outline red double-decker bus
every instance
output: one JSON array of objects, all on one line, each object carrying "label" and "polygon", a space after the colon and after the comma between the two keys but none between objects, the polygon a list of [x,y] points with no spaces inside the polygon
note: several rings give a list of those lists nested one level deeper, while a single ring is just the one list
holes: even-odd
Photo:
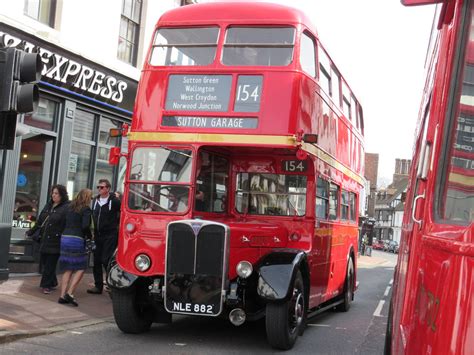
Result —
[{"label": "red double-decker bus", "polygon": [[395,272],[393,293],[390,307],[385,352],[397,354],[468,354],[474,352],[474,246],[473,227],[474,203],[474,2],[470,0],[401,0],[406,5],[417,5],[438,3],[427,59],[427,77],[418,121],[412,168],[407,196],[398,263]]},{"label": "red double-decker bus", "polygon": [[[348,310],[355,291],[358,230],[358,206],[363,185],[363,119],[361,105],[318,39],[314,28],[302,12],[287,7],[265,3],[207,3],[187,6],[167,12],[158,21],[141,78],[129,138],[125,186],[118,251],[108,276],[108,283],[112,289],[114,314],[117,325],[124,332],[135,333],[147,330],[153,322],[170,322],[172,314],[227,317],[235,325],[265,317],[269,343],[275,348],[289,349],[303,332],[307,317],[329,308]],[[117,160],[114,150],[111,160]]]}]

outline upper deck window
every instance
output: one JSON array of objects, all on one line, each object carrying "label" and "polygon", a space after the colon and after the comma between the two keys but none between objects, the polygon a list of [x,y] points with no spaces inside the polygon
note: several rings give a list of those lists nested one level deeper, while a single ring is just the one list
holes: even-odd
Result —
[{"label": "upper deck window", "polygon": [[300,61],[302,69],[306,72],[311,76],[314,77],[316,76],[315,57],[315,45],[314,41],[311,37],[304,33],[301,38],[300,55]]},{"label": "upper deck window", "polygon": [[224,65],[261,66],[286,66],[290,64],[293,58],[294,39],[295,35],[295,29],[291,27],[230,27],[227,31],[223,50],[222,61]]},{"label": "upper deck window", "polygon": [[150,59],[150,64],[156,66],[191,66],[208,65],[212,63],[215,59],[219,29],[218,27],[201,27],[199,28],[161,28],[156,32],[151,54]]}]

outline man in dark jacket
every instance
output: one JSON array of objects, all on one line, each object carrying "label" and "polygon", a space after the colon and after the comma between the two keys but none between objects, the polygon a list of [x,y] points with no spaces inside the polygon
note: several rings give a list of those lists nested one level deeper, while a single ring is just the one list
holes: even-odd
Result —
[{"label": "man in dark jacket", "polygon": [[118,231],[121,205],[120,201],[115,194],[110,192],[111,184],[107,179],[100,179],[97,188],[99,194],[94,199],[92,204],[96,249],[94,252],[94,265],[93,270],[95,286],[86,292],[93,294],[101,294],[103,289],[103,269],[106,269],[109,262],[117,246],[118,240]]}]

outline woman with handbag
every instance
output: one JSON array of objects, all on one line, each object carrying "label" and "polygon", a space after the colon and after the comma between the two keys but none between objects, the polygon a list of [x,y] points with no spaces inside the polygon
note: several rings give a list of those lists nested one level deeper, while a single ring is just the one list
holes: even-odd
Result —
[{"label": "woman with handbag", "polygon": [[88,257],[86,250],[86,241],[92,239],[91,224],[92,211],[90,205],[92,198],[92,191],[89,189],[82,189],[70,204],[66,216],[66,225],[61,239],[60,258],[60,268],[63,272],[61,287],[61,295],[57,303],[66,304],[70,304],[77,307],[78,304],[74,297],[74,292],[82,278],[87,265]]},{"label": "woman with handbag", "polygon": [[40,263],[42,271],[42,276],[40,286],[45,294],[49,294],[58,284],[56,273],[56,268],[60,252],[60,239],[65,226],[65,221],[66,211],[69,201],[66,187],[58,184],[51,187],[51,199],[42,210],[34,227],[25,233],[37,240],[39,239]]}]

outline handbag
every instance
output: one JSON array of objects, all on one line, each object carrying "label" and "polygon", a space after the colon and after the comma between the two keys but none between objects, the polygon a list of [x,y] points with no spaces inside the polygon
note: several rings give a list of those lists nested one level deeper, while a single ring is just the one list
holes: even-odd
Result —
[{"label": "handbag", "polygon": [[91,253],[95,251],[96,249],[96,245],[94,240],[92,239],[87,239],[86,242],[85,248],[87,253]]},{"label": "handbag", "polygon": [[32,240],[39,243],[41,242],[41,239],[44,225],[45,225],[49,217],[49,214],[38,229],[37,227],[31,235]]}]

